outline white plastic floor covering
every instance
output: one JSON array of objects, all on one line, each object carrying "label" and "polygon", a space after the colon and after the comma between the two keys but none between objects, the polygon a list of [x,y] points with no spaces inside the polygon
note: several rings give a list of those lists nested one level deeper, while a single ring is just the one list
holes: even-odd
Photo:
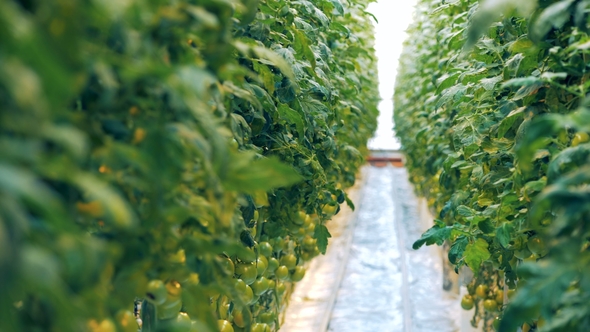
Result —
[{"label": "white plastic floor covering", "polygon": [[357,205],[356,213],[344,209],[329,227],[334,236],[331,240],[326,255],[316,258],[312,263],[304,279],[297,286],[286,313],[281,332],[371,332],[375,331],[402,332],[458,332],[460,309],[457,297],[444,292],[442,288],[442,264],[440,250],[433,246],[416,251],[411,248],[412,244],[428,226],[421,219],[416,198],[408,181],[405,169],[388,166],[383,168],[369,167],[364,168],[362,185],[350,194]]}]

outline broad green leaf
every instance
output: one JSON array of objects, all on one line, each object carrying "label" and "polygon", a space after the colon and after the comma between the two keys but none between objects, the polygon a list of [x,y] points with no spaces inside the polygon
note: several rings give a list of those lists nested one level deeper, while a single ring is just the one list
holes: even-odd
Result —
[{"label": "broad green leaf", "polygon": [[433,244],[442,245],[443,242],[448,239],[451,233],[451,228],[446,226],[440,222],[437,222],[433,227],[428,230],[423,234],[422,234],[421,238],[414,242],[412,247],[415,251],[424,245],[431,245]]},{"label": "broad green leaf", "polygon": [[482,263],[491,257],[491,255],[488,249],[488,243],[484,239],[478,238],[475,242],[467,244],[464,254],[466,264],[476,273],[478,272]]},{"label": "broad green leaf", "polygon": [[322,224],[318,225],[316,225],[313,238],[317,240],[318,250],[319,248],[320,253],[325,254],[326,252],[327,247],[328,243],[328,238],[332,237],[326,226]]},{"label": "broad green leaf", "polygon": [[303,141],[305,134],[304,120],[301,114],[296,111],[292,109],[286,104],[279,104],[277,109],[280,117],[290,123],[295,125],[300,141]]}]

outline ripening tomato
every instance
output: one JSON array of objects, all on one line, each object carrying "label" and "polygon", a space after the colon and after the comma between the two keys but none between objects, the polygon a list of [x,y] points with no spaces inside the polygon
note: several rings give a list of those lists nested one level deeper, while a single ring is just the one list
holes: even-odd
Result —
[{"label": "ripening tomato", "polygon": [[487,285],[486,285],[481,284],[476,287],[475,293],[477,297],[482,298],[482,299],[486,297],[489,289]]},{"label": "ripening tomato", "polygon": [[218,320],[218,325],[220,332],[234,332],[234,330],[230,322],[226,320]]},{"label": "ripening tomato", "polygon": [[498,309],[498,305],[496,301],[492,299],[487,299],[485,300],[484,301],[484,308],[489,311],[495,311]]},{"label": "ripening tomato", "polygon": [[584,132],[578,132],[580,133],[576,133],[573,139],[571,144],[573,147],[577,146],[582,143],[588,142],[590,139],[590,137],[588,133]]},{"label": "ripening tomato", "polygon": [[474,306],[474,301],[471,295],[467,294],[462,298],[461,303],[461,307],[466,310],[471,310]]}]

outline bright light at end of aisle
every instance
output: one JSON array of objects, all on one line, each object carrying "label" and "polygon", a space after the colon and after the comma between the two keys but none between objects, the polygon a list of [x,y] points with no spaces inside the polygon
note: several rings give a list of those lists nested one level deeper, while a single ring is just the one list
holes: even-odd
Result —
[{"label": "bright light at end of aisle", "polygon": [[379,89],[382,100],[379,105],[380,114],[378,119],[379,125],[374,137],[369,142],[369,148],[375,150],[396,150],[400,148],[400,144],[394,136],[393,129],[393,103],[392,99],[399,57],[402,51],[403,43],[407,37],[406,30],[413,18],[416,0],[379,0],[369,6],[368,11],[376,16],[378,23],[374,23],[376,40],[375,47],[378,60],[379,82]]}]

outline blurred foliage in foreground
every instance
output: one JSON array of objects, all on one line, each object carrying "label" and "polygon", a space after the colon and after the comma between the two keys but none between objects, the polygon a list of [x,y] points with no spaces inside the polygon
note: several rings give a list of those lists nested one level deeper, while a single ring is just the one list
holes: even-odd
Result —
[{"label": "blurred foliage in foreground", "polygon": [[324,224],[348,198],[342,189],[352,185],[366,149],[365,145],[376,126],[377,87],[370,18],[365,9],[369,1],[213,0],[107,0],[80,1],[0,0],[0,295],[0,331],[138,331],[133,311],[134,300],[143,300],[143,331],[267,331],[279,329],[279,316],[291,283],[303,277],[303,262],[325,250],[329,233]]}]

